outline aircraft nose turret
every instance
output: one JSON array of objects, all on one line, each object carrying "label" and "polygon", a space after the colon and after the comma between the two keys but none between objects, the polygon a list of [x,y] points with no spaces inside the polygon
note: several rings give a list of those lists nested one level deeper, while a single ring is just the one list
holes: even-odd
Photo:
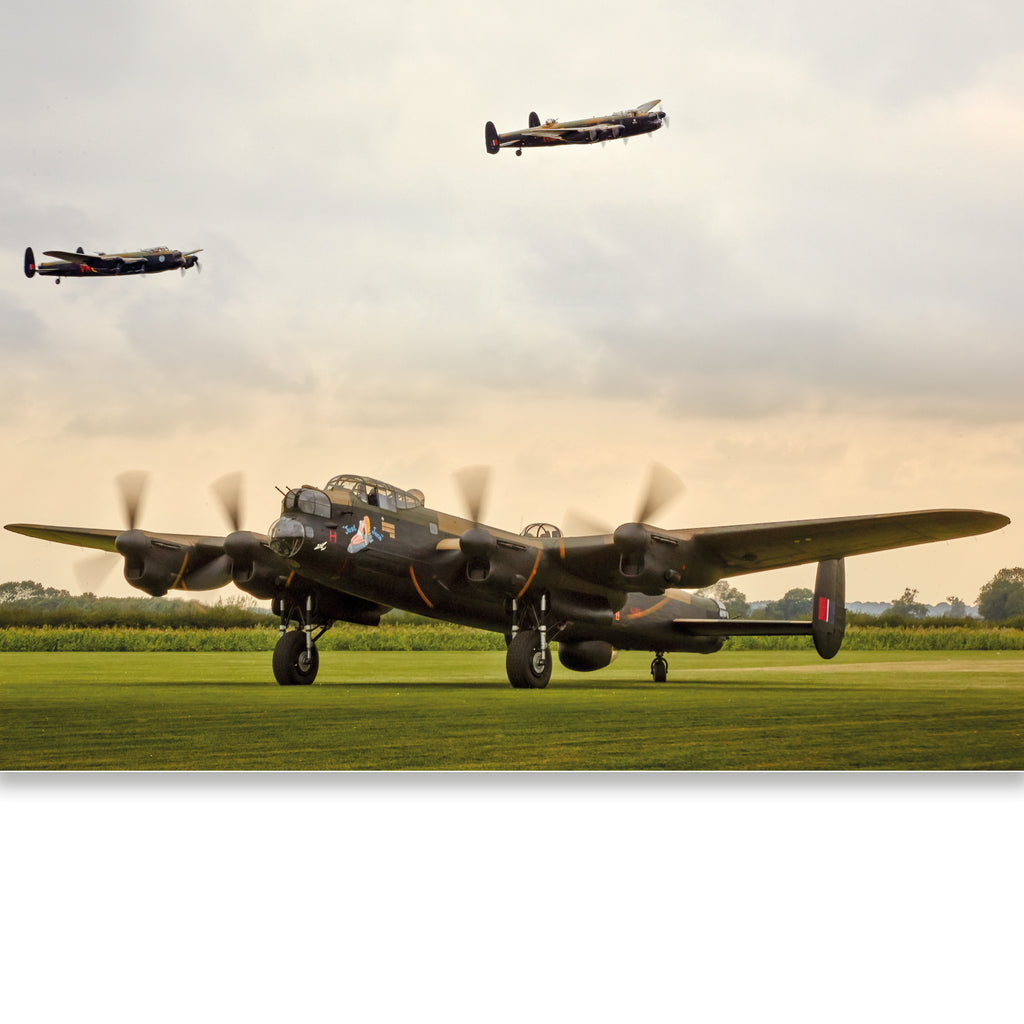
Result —
[{"label": "aircraft nose turret", "polygon": [[302,523],[289,516],[283,516],[272,524],[269,530],[269,546],[273,552],[284,558],[290,558],[297,554],[305,539],[305,531]]}]

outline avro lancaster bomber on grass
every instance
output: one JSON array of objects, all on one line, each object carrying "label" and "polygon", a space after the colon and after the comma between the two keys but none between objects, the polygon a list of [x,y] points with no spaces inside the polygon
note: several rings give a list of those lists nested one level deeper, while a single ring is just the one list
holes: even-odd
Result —
[{"label": "avro lancaster bomber on grass", "polygon": [[[319,667],[317,640],[338,621],[375,625],[390,607],[505,634],[507,675],[514,688],[542,688],[549,682],[555,641],[561,664],[572,670],[589,671],[607,667],[617,649],[653,651],[653,679],[666,681],[668,652],[713,653],[728,637],[744,635],[808,635],[822,658],[833,658],[842,643],[845,625],[844,557],[991,532],[1009,524],[1006,516],[986,511],[940,510],[689,529],[664,529],[651,524],[661,507],[682,488],[670,471],[656,465],[634,520],[606,533],[567,537],[554,525],[535,522],[516,534],[480,523],[486,473],[478,469],[458,475],[468,507],[468,519],[427,508],[421,491],[401,489],[364,475],[333,476],[323,488],[306,485],[285,490],[280,514],[265,535],[240,529],[238,478],[215,485],[232,525],[232,533],[219,537],[153,532],[136,528],[143,478],[122,476],[127,530],[11,524],[6,529],[26,536],[121,554],[127,582],[150,595],[215,589],[231,583],[258,599],[271,601],[282,632],[273,655],[273,672],[280,685],[312,683]],[[706,588],[722,578],[817,562],[812,620],[806,622],[729,619],[722,604],[679,588]]]}]

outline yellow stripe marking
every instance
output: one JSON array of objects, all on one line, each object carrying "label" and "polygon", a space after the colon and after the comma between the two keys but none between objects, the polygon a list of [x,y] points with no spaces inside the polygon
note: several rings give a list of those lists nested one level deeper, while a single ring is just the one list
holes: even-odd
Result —
[{"label": "yellow stripe marking", "polygon": [[421,588],[416,578],[414,568],[410,565],[409,571],[411,579],[417,592],[426,605],[431,608],[434,607],[433,603],[429,600]]},{"label": "yellow stripe marking", "polygon": [[185,571],[188,561],[189,556],[187,552],[177,576],[171,586],[171,589],[180,589],[187,590],[187,587],[181,584],[181,581]]},{"label": "yellow stripe marking", "polygon": [[664,606],[670,599],[667,595],[662,600],[653,605],[649,608],[638,612],[634,612],[627,615],[627,619],[630,620],[641,618],[650,614]]},{"label": "yellow stripe marking", "polygon": [[536,575],[543,552],[543,549],[538,549],[537,554],[533,568],[521,591],[517,595],[517,600],[523,596],[532,583]]}]

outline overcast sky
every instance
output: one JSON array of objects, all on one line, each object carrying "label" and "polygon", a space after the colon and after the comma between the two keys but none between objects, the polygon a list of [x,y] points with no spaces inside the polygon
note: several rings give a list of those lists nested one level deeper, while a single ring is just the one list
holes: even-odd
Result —
[{"label": "overcast sky", "polygon": [[[208,483],[233,469],[245,472],[246,526],[264,531],[280,507],[274,486],[321,483],[338,472],[360,472],[425,490],[430,506],[460,511],[452,471],[481,461],[495,466],[487,520],[508,529],[578,508],[612,524],[631,518],[651,460],[667,463],[686,481],[687,494],[662,514],[662,526],[681,527],[941,507],[978,507],[1006,513],[1016,522],[995,536],[852,560],[848,566],[850,600],[890,600],[910,585],[932,604],[953,593],[970,601],[999,568],[1021,563],[1024,343],[1024,8],[1006,2],[552,3],[178,3],[18,5],[7,17],[0,47],[3,125],[0,339],[3,363],[1,521],[115,527],[122,523],[112,478],[127,468],[153,472],[142,526],[178,532],[224,532]],[[601,115],[659,98],[670,127],[627,143],[487,156],[482,127],[523,128],[532,109],[543,118]],[[154,245],[202,249],[202,275],[54,282],[21,275],[23,247],[116,251]],[[0,535],[0,575],[78,590],[73,549]],[[734,581],[752,600],[813,581],[812,568]],[[132,592],[115,571],[104,589]]]}]

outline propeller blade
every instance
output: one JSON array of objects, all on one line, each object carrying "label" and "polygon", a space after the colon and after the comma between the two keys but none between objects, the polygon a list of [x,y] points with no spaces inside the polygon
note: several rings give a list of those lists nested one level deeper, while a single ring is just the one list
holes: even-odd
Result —
[{"label": "propeller blade", "polygon": [[211,489],[219,500],[234,533],[241,530],[242,508],[241,496],[243,480],[243,475],[239,470],[222,476],[211,485]]},{"label": "propeller blade", "polygon": [[97,593],[111,573],[117,563],[118,555],[105,551],[75,562],[72,567],[77,581],[82,593]]},{"label": "propeller blade", "polygon": [[490,466],[479,465],[464,468],[458,471],[454,475],[456,482],[460,489],[469,518],[475,523],[480,523],[482,518],[482,511],[489,486]]},{"label": "propeller blade", "polygon": [[652,464],[646,492],[639,506],[635,521],[641,523],[648,523],[654,518],[659,510],[685,491],[685,487],[677,475],[662,464],[656,462]]},{"label": "propeller blade", "polygon": [[136,470],[122,473],[117,479],[123,503],[126,524],[128,530],[134,530],[138,520],[142,497],[149,475],[144,471]]},{"label": "propeller blade", "polygon": [[564,533],[568,536],[602,536],[613,533],[613,528],[608,524],[578,509],[569,508],[563,518]]}]

